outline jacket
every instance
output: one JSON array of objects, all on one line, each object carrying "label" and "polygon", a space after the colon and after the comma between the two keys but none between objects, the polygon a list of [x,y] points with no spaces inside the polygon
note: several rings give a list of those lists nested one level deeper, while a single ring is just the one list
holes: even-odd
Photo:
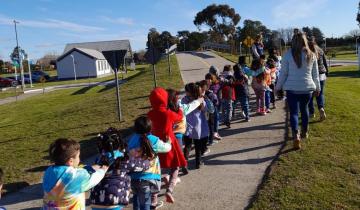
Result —
[{"label": "jacket", "polygon": [[[185,135],[193,139],[200,139],[209,136],[209,128],[205,113],[206,114],[207,111],[206,103],[204,100],[203,104],[204,108],[203,110],[197,109],[192,112],[186,116],[187,127]],[[182,100],[183,103],[188,103],[191,101],[189,97],[185,96]]]},{"label": "jacket", "polygon": [[292,54],[290,50],[285,53],[282,62],[282,66],[278,81],[276,85],[276,90],[282,90],[280,89],[291,91],[305,92],[320,91],[320,85],[318,67],[317,60],[314,54],[308,63],[305,54],[306,53],[302,53],[302,67],[298,68],[294,60]]},{"label": "jacket", "polygon": [[101,169],[89,171],[84,168],[75,168],[70,166],[64,165],[61,166],[55,165],[48,167],[44,174],[43,181],[44,198],[43,201],[43,209],[85,210],[85,192],[89,190],[96,185],[102,180],[105,175],[105,170]]},{"label": "jacket", "polygon": [[167,108],[168,106],[168,94],[166,90],[162,88],[158,87],[153,90],[150,95],[150,101],[152,109],[148,112],[148,116],[152,123],[152,134],[159,137],[160,139],[164,139],[168,136],[170,139],[172,146],[171,150],[167,153],[163,154],[159,154],[160,163],[162,168],[170,168],[183,167],[187,165],[187,162],[180,147],[173,131],[173,127],[175,123],[182,120],[183,116],[181,109],[176,113]]},{"label": "jacket", "polygon": [[[130,174],[130,175],[132,179],[141,180],[161,180],[161,173],[160,162],[158,156],[156,156],[150,163],[150,168],[147,170],[139,172],[134,172]],[[172,146],[170,143],[166,143],[159,139],[158,137],[148,133],[147,137],[155,153],[165,153],[170,151]],[[133,134],[130,138],[128,145],[128,150],[130,151],[141,147],[140,135],[138,134]],[[130,154],[132,154],[131,151]]]}]

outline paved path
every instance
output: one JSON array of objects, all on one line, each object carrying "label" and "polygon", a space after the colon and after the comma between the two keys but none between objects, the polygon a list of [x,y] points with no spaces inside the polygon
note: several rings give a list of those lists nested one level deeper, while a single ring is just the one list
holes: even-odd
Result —
[{"label": "paved path", "polygon": [[332,59],[328,60],[328,65],[331,66],[347,66],[358,65],[358,60],[343,60]]},{"label": "paved path", "polygon": [[[211,151],[205,158],[205,165],[199,170],[190,170],[189,175],[181,177],[181,183],[176,186],[174,194],[176,201],[174,204],[166,204],[162,209],[196,210],[209,209],[235,209],[237,210],[246,208],[257,190],[257,188],[262,181],[265,172],[278,153],[284,140],[285,130],[285,113],[283,110],[284,103],[278,101],[278,108],[272,113],[266,116],[260,116],[252,117],[250,122],[246,123],[239,119],[235,118],[231,129],[226,129],[221,126],[220,133],[224,138],[221,142],[211,147]],[[214,65],[221,69],[226,64],[232,63],[209,52],[203,53],[183,53],[177,54],[182,76],[185,83],[189,82],[202,80],[207,72],[210,65]],[[39,184],[26,188],[20,192],[9,195],[0,200],[0,206],[4,205],[9,209],[37,209],[41,206],[42,196],[41,185]],[[189,162],[190,169],[194,168],[193,156]],[[162,191],[160,195],[160,199],[165,200]],[[87,160],[90,164],[93,160]]]},{"label": "paved path", "polygon": [[[43,89],[33,89],[25,91],[24,94],[19,95],[18,97],[14,96],[9,97],[2,99],[0,99],[0,105],[2,105],[18,101],[23,100],[36,95],[42,94],[44,90],[45,93],[54,91],[59,90],[65,89],[82,87],[95,86],[106,86],[111,85],[115,83],[115,80],[111,80],[109,81],[101,82],[97,82],[70,84],[61,85],[45,87],[43,91]],[[124,81],[123,80],[119,80],[119,84],[120,84]]]}]

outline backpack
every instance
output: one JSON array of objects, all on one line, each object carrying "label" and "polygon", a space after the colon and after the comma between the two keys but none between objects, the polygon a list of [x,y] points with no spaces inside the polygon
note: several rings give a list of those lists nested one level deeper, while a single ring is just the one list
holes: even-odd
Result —
[{"label": "backpack", "polygon": [[213,102],[207,97],[204,98],[204,99],[206,103],[207,108],[209,113],[212,114],[215,112],[215,108]]}]

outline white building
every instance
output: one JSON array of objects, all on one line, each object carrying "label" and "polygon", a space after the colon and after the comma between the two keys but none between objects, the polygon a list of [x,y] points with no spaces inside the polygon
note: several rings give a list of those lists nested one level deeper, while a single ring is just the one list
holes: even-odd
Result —
[{"label": "white building", "polygon": [[116,40],[114,41],[91,42],[85,43],[81,43],[67,44],[65,48],[64,52],[57,60],[57,67],[58,79],[67,79],[80,78],[97,77],[112,74],[114,69],[117,68],[126,69],[126,63],[132,60],[132,54],[129,40]]}]

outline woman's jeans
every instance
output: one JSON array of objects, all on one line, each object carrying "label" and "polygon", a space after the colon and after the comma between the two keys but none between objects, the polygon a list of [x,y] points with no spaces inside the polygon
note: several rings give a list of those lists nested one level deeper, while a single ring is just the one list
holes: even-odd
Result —
[{"label": "woman's jeans", "polygon": [[[316,98],[318,109],[324,108],[325,100],[324,91],[325,83],[325,79],[324,81],[320,81],[320,86],[321,88],[320,95],[317,97]],[[312,97],[309,103],[309,111],[310,115],[314,114],[315,112],[313,100],[313,97]]]},{"label": "woman's jeans", "polygon": [[293,132],[298,131],[299,115],[299,109],[301,113],[302,126],[302,130],[307,131],[308,129],[309,114],[308,105],[310,100],[312,96],[312,93],[310,92],[306,94],[297,94],[291,91],[286,91],[287,98],[287,102],[289,107],[290,113],[290,121],[291,127]]},{"label": "woman's jeans", "polygon": [[265,105],[266,109],[270,109],[271,97],[271,91],[269,90],[265,90]]},{"label": "woman's jeans", "polygon": [[150,210],[151,202],[151,193],[150,184],[148,181],[144,180],[132,180],[131,182],[133,193],[133,210]]}]

